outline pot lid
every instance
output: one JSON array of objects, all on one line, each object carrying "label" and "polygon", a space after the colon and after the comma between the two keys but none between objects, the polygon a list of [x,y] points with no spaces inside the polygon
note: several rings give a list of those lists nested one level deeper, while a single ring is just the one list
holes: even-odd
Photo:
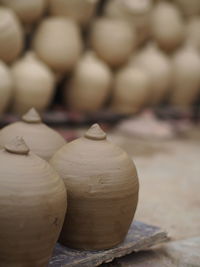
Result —
[{"label": "pot lid", "polygon": [[84,136],[89,139],[96,140],[102,140],[106,139],[106,134],[97,123],[95,124],[93,124],[88,130],[85,134]]},{"label": "pot lid", "polygon": [[10,143],[6,144],[4,148],[5,148],[6,151],[14,154],[24,155],[28,155],[29,151],[29,149],[24,140],[22,137],[17,136],[17,137],[14,138]]},{"label": "pot lid", "polygon": [[42,120],[39,114],[36,110],[35,108],[31,108],[29,111],[22,116],[22,120],[25,122],[30,123],[40,123]]}]

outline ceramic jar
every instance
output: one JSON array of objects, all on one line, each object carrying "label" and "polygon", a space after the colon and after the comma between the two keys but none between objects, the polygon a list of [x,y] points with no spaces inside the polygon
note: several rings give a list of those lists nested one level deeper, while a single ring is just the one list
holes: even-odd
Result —
[{"label": "ceramic jar", "polygon": [[50,258],[64,221],[67,200],[66,195],[66,190],[63,182],[58,175],[48,163],[31,152],[22,139],[18,137],[11,142],[5,145],[4,149],[0,150],[0,196],[1,200],[0,205],[0,266],[9,267],[23,266],[30,267],[34,266],[41,267],[46,267]]},{"label": "ceramic jar", "polygon": [[111,1],[107,1],[104,10],[104,14],[106,17],[123,19],[127,21],[133,29],[136,29],[137,38],[137,42],[138,44],[142,44],[150,35],[150,17],[153,5],[152,1],[150,0],[116,0],[109,0]]},{"label": "ceramic jar", "polygon": [[43,123],[42,123],[41,119],[39,115],[34,108],[32,109],[22,117],[22,121],[15,122],[1,129],[0,134],[0,146],[3,146],[11,140],[16,136],[22,136],[27,144],[33,152],[45,160],[49,160],[58,149],[62,147],[66,143],[63,137],[61,136],[55,131]]},{"label": "ceramic jar", "polygon": [[171,77],[172,73],[171,66],[171,62],[168,56],[161,51],[155,44],[151,43],[146,47],[139,52],[138,54],[133,56],[130,64],[135,65],[143,69],[149,74],[151,81],[152,85],[152,89],[151,98],[149,99],[149,103],[153,105],[155,105],[159,104],[164,100],[168,93],[170,88],[171,82]]},{"label": "ceramic jar", "polygon": [[152,36],[154,38],[161,48],[169,51],[173,50],[179,46],[182,42],[184,38],[185,33],[183,20],[180,12],[178,8],[172,3],[166,1],[162,1],[158,3],[157,3],[152,12],[151,20],[151,24]]},{"label": "ceramic jar", "polygon": [[36,53],[40,58],[42,60],[50,67],[54,70],[58,72],[63,72],[70,71],[74,66],[77,62],[81,53],[82,49],[82,42],[80,32],[78,26],[71,19],[62,17],[51,17],[42,21],[37,30],[34,37],[33,42],[33,47]]},{"label": "ceramic jar", "polygon": [[200,27],[200,17],[198,16],[194,17],[193,17],[188,21],[187,28],[187,38],[189,41],[191,43],[198,48],[199,52],[200,50],[200,29],[199,31]]},{"label": "ceramic jar", "polygon": [[175,53],[173,57],[172,64],[173,74],[172,87],[170,99],[171,104],[182,108],[186,108],[190,106],[198,98],[200,91],[200,58],[199,53],[191,44],[187,44],[187,45]]},{"label": "ceramic jar", "polygon": [[96,57],[94,53],[90,52],[86,52],[81,58],[76,66],[70,82],[66,84],[66,88],[65,93],[66,99],[71,109],[86,112],[90,112],[99,110],[103,105],[107,99],[111,92],[112,74],[108,66],[100,59]]},{"label": "ceramic jar", "polygon": [[133,67],[129,66],[122,69],[116,74],[113,89],[113,101],[112,105],[115,110],[120,113],[133,113],[137,112],[142,109],[147,102],[150,96],[151,88],[151,80],[147,72],[141,68],[137,67]]},{"label": "ceramic jar", "polygon": [[12,74],[14,83],[14,93],[15,91],[14,97],[13,108],[14,112],[21,114],[28,111],[31,107],[35,107],[38,111],[44,111],[48,107],[51,102],[54,95],[55,87],[55,79],[54,75],[50,69],[39,59],[31,52],[27,52],[25,56],[14,63],[11,69]]},{"label": "ceramic jar", "polygon": [[37,20],[41,17],[45,10],[47,2],[47,0],[13,0],[0,0],[0,3],[8,7],[14,11],[23,23],[30,23],[37,22]]},{"label": "ceramic jar", "polygon": [[135,32],[126,21],[117,19],[107,18],[101,18],[96,20],[93,24],[91,31],[91,37],[90,35],[91,44],[97,55],[110,65],[114,67],[120,66],[126,62],[133,51],[136,44],[136,34]]},{"label": "ceramic jar", "polygon": [[22,51],[23,47],[24,37],[23,31],[19,21],[13,11],[7,8],[0,6],[0,59],[4,61],[5,62],[9,63],[13,61],[19,56]]},{"label": "ceramic jar", "polygon": [[75,248],[82,249],[97,250],[110,248],[122,242],[126,235],[133,218],[137,206],[138,198],[138,181],[136,169],[132,160],[122,149],[107,141],[105,132],[95,123],[85,134],[83,137],[69,143],[59,150],[53,157],[50,162],[63,179],[68,191],[69,208],[61,234],[60,238],[60,242],[65,245]]},{"label": "ceramic jar", "polygon": [[0,115],[4,112],[10,102],[13,95],[13,82],[12,77],[10,71],[10,70],[4,62],[0,60]]},{"label": "ceramic jar", "polygon": [[65,16],[70,18],[74,20],[78,23],[83,26],[87,24],[93,16],[98,2],[98,0],[66,0],[68,1],[62,0],[49,0],[49,6],[50,14],[57,16]]}]

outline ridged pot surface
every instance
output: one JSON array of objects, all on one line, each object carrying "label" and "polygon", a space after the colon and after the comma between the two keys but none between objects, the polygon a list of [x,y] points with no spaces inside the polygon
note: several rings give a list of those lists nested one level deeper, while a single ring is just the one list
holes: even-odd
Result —
[{"label": "ridged pot surface", "polygon": [[66,191],[63,182],[58,175],[48,163],[29,151],[26,145],[22,139],[16,138],[13,142],[6,145],[4,149],[0,150],[0,237],[0,267],[46,267],[60,232],[63,222],[66,210]]},{"label": "ridged pot surface", "polygon": [[84,136],[66,145],[56,153],[50,162],[63,179],[68,190],[69,209],[65,221],[60,238],[61,243],[68,246],[81,249],[90,249],[94,250],[110,248],[122,242],[126,235],[133,218],[137,206],[138,196],[138,182],[137,173],[133,162],[123,150],[106,140],[106,135],[95,123]]}]

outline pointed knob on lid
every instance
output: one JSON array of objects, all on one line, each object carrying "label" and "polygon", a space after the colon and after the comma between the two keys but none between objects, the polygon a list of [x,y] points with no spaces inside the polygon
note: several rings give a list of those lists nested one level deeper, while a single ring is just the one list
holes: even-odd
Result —
[{"label": "pointed knob on lid", "polygon": [[101,128],[98,124],[93,124],[88,130],[85,134],[84,136],[89,139],[96,140],[101,140],[106,139],[106,134]]},{"label": "pointed knob on lid", "polygon": [[28,123],[40,123],[42,121],[40,116],[38,112],[37,112],[35,108],[31,108],[29,111],[22,116],[22,120]]},{"label": "pointed knob on lid", "polygon": [[18,137],[15,137],[12,141],[5,145],[5,147],[4,147],[6,151],[14,154],[27,155],[29,153],[29,149],[24,140],[22,137],[16,136]]}]

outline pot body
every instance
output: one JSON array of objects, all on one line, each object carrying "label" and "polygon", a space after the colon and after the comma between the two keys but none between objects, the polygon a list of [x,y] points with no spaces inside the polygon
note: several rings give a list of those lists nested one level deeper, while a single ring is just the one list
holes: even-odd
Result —
[{"label": "pot body", "polygon": [[18,19],[12,10],[8,9],[9,8],[0,7],[0,59],[7,63],[9,63],[13,61],[19,56],[22,51],[23,48],[24,36],[22,28]]},{"label": "pot body", "polygon": [[136,35],[134,31],[126,21],[117,19],[106,18],[102,18],[95,21],[92,28],[91,33],[91,44],[97,55],[110,65],[113,66],[117,66],[121,65],[127,61],[134,48],[136,45]]},{"label": "pot body", "polygon": [[184,28],[184,24],[180,13],[176,6],[171,3],[167,2],[159,2],[154,8],[152,12],[151,23],[152,35],[153,37],[162,49],[169,50],[173,50],[179,46],[182,42],[184,38],[185,32]]},{"label": "pot body", "polygon": [[43,14],[45,10],[47,4],[47,0],[13,0],[0,0],[0,3],[12,9],[17,15],[23,23],[30,23],[37,22],[37,21]]},{"label": "pot body", "polygon": [[92,55],[86,53],[82,58],[77,65],[75,69],[69,85],[69,87],[67,83],[66,90],[66,98],[71,109],[86,112],[90,112],[99,110],[103,105],[107,99],[110,94],[111,88],[112,79],[112,75],[110,70],[106,64],[101,60]]},{"label": "pot body", "polygon": [[1,200],[0,207],[0,267],[31,267],[35,266],[40,267],[45,267],[47,266],[62,227],[63,222],[66,210],[66,191],[62,181],[48,163],[30,152],[29,155],[17,155],[1,150],[0,153],[0,164],[1,168],[0,183],[0,196]]},{"label": "pot body", "polygon": [[10,70],[9,69],[3,61],[0,61],[0,115],[3,113],[10,102],[13,95],[13,80],[11,76]]},{"label": "pot body", "polygon": [[66,142],[62,136],[61,136],[55,131],[49,127],[42,123],[28,123],[21,121],[23,122],[17,122],[9,125],[0,130],[0,146],[2,147],[7,143],[11,141],[15,136],[22,136],[29,147],[33,152],[42,158],[46,160],[48,160],[53,156],[55,152],[63,146]]},{"label": "pot body", "polygon": [[16,113],[21,114],[27,112],[30,108],[34,107],[39,111],[44,111],[50,104],[54,94],[55,80],[54,74],[52,72],[43,62],[31,55],[27,54],[24,58],[20,59],[19,61],[15,62],[11,69],[12,74],[14,82],[14,92],[15,90],[14,98],[13,109]]},{"label": "pot body", "polygon": [[140,110],[147,102],[150,95],[151,87],[151,81],[149,76],[146,71],[136,67],[125,67],[117,73],[114,84],[113,95],[113,108],[117,111],[124,113],[134,113]]},{"label": "pot body", "polygon": [[192,47],[186,47],[176,53],[173,58],[172,64],[173,72],[172,89],[170,99],[171,104],[181,107],[189,107],[196,100],[199,95],[200,89],[200,57],[198,51]]},{"label": "pot body", "polygon": [[64,16],[69,17],[74,20],[80,24],[84,26],[85,25],[89,22],[93,15],[94,15],[96,6],[97,6],[98,0],[92,0],[94,1],[88,0],[49,0],[49,4],[50,14],[57,16]]},{"label": "pot body", "polygon": [[99,136],[97,135],[92,139],[87,137],[83,137],[72,142],[65,146],[56,153],[50,162],[63,179],[68,191],[69,208],[61,234],[60,241],[63,244],[74,248],[96,250],[110,248],[122,242],[126,235],[133,218],[136,209],[138,198],[138,180],[136,170],[132,161],[124,151],[105,140],[98,140]]},{"label": "pot body", "polygon": [[191,18],[191,21],[190,19],[187,25],[187,38],[194,46],[198,48],[199,52],[200,50],[200,29],[199,31],[200,27],[200,18],[196,16],[196,17]]},{"label": "pot body", "polygon": [[40,58],[42,60],[55,71],[60,72],[70,71],[77,62],[79,58],[80,54],[82,50],[82,42],[78,26],[71,20],[66,18],[60,17],[53,17],[44,20],[39,26],[34,37],[33,44],[34,49],[36,53]]}]

